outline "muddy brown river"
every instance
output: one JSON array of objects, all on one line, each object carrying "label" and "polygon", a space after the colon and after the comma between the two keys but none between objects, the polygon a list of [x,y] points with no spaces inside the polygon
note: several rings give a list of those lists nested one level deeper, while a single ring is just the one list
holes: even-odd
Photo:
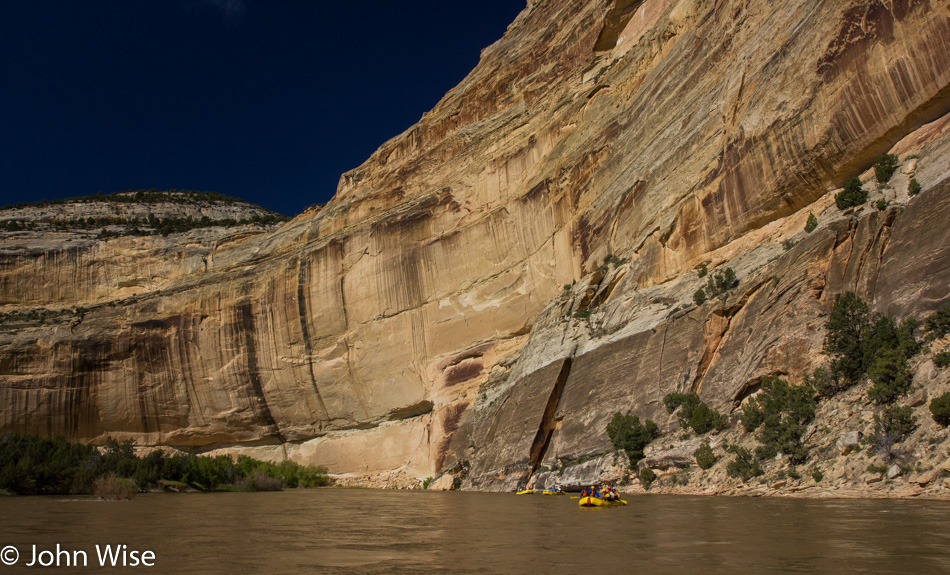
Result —
[{"label": "muddy brown river", "polygon": [[69,573],[128,572],[207,574],[266,573],[270,574],[483,573],[641,573],[658,574],[729,573],[950,573],[950,502],[865,500],[810,500],[632,495],[626,508],[583,509],[566,496],[320,489],[264,493],[170,494],[139,495],[132,502],[107,502],[59,497],[0,498],[0,559],[13,565],[0,564],[0,573],[28,573],[47,565],[44,571]]}]

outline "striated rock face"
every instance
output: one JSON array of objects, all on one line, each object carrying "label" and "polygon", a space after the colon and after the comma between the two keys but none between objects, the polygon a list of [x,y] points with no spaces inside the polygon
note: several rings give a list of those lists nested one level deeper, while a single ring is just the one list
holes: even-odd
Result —
[{"label": "striated rock face", "polygon": [[[666,422],[660,399],[671,390],[694,390],[718,410],[730,410],[768,374],[784,373],[794,380],[820,357],[825,313],[840,292],[854,288],[878,308],[902,315],[933,310],[948,299],[948,140],[945,120],[922,127],[950,112],[950,10],[940,2],[623,0],[543,0],[532,1],[467,78],[408,131],[383,145],[364,165],[343,175],[335,199],[268,234],[188,234],[66,243],[61,236],[16,233],[0,243],[0,303],[9,315],[0,328],[0,429],[54,434],[90,441],[132,436],[140,443],[195,447],[320,463],[355,481],[405,485],[452,467],[467,470],[464,488],[505,489],[524,484],[534,470],[611,452],[604,430],[611,413],[625,410]],[[904,172],[871,196],[893,201],[891,208],[842,214],[833,205],[832,190],[897,144]],[[735,268],[741,283],[727,298],[693,306],[692,294],[702,283],[693,268]],[[35,306],[58,310],[42,322],[22,319]],[[820,228],[807,236],[801,231],[809,212],[819,216]],[[924,186],[912,200],[905,190],[912,175]]]}]

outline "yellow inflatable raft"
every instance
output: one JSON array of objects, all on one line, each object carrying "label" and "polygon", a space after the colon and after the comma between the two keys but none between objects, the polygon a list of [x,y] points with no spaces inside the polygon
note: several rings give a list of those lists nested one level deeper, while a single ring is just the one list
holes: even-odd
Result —
[{"label": "yellow inflatable raft", "polygon": [[599,507],[618,506],[627,505],[626,500],[615,500],[611,501],[589,496],[587,497],[583,497],[579,499],[579,507]]}]

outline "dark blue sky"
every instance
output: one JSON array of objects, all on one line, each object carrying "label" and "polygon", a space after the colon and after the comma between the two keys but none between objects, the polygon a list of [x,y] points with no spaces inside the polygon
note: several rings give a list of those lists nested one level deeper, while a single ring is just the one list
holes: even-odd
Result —
[{"label": "dark blue sky", "polygon": [[525,0],[328,2],[315,0],[31,0],[7,3],[0,12],[0,205],[138,188],[205,190],[241,197],[290,216],[333,196],[340,173],[361,164],[380,144],[411,126],[477,64],[480,50],[497,40],[525,5]]}]

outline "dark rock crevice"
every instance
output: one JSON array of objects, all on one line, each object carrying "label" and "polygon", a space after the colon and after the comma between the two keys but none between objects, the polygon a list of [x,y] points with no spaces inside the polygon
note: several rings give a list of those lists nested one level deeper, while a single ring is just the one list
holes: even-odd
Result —
[{"label": "dark rock crevice", "polygon": [[530,468],[529,476],[534,473],[543,459],[557,425],[555,416],[566,383],[571,370],[572,362],[572,357],[567,357],[563,361],[560,371],[548,399],[538,431],[531,445],[529,458]]},{"label": "dark rock crevice", "polygon": [[307,304],[307,297],[305,286],[307,285],[311,267],[309,258],[300,257],[298,261],[298,271],[297,294],[298,314],[302,340],[307,361],[307,367],[314,393],[323,414],[317,419],[318,425],[322,426],[322,422],[329,419],[329,414],[319,389],[313,369],[313,353],[309,330]]},{"label": "dark rock crevice", "polygon": [[244,337],[247,373],[257,404],[259,416],[267,428],[272,429],[274,434],[283,441],[285,440],[273,416],[268,404],[260,377],[255,339],[255,329],[251,307],[251,303],[248,301],[239,306],[241,317],[241,327]]}]

